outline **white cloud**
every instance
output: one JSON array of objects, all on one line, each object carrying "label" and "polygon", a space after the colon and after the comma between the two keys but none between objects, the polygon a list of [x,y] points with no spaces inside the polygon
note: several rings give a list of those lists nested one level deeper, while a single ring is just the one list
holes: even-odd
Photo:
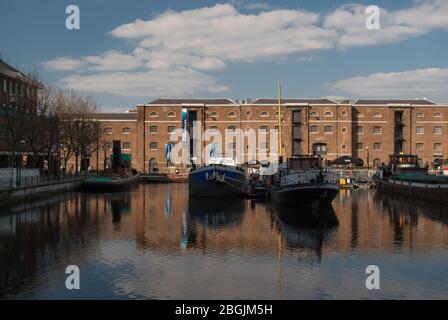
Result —
[{"label": "white cloud", "polygon": [[138,68],[142,66],[142,61],[138,58],[132,55],[128,55],[113,51],[110,51],[100,56],[89,56],[82,59],[89,65],[89,70],[94,71],[121,71],[132,70]]},{"label": "white cloud", "polygon": [[42,63],[42,64],[46,69],[56,71],[72,71],[77,70],[84,67],[85,63],[83,61],[76,59],[67,58],[61,57],[62,58],[58,58]]},{"label": "white cloud", "polygon": [[425,68],[427,69],[408,70],[410,71],[383,73],[376,73],[366,76],[355,77],[337,81],[333,83],[326,84],[325,87],[338,92],[342,91],[358,97],[369,98],[403,98],[427,96],[447,99],[448,97],[446,90],[448,86],[448,68]]},{"label": "white cloud", "polygon": [[[448,25],[448,0],[427,0],[416,2],[411,8],[393,11],[381,10],[381,30],[370,31],[365,28],[366,15],[365,6],[358,4],[345,5],[326,15],[308,11],[292,9],[288,10],[268,8],[261,2],[248,2],[241,0],[233,0],[238,8],[250,7],[261,11],[246,13],[240,12],[233,4],[218,4],[214,6],[182,11],[168,10],[147,20],[138,19],[133,22],[119,26],[110,32],[113,37],[126,40],[134,46],[131,52],[125,53],[114,51],[107,51],[101,55],[82,57],[78,59],[66,58],[57,58],[42,64],[50,70],[76,71],[84,76],[64,78],[65,85],[77,86],[73,80],[101,79],[104,83],[92,86],[92,90],[108,92],[123,95],[116,82],[118,75],[124,75],[133,85],[125,85],[126,96],[130,92],[137,96],[156,95],[160,92],[176,92],[172,84],[164,80],[171,79],[173,74],[184,74],[187,69],[194,79],[188,86],[176,78],[173,83],[180,83],[180,90],[186,94],[193,94],[205,89],[207,93],[227,88],[218,83],[217,79],[204,73],[223,69],[233,63],[265,61],[278,61],[293,57],[296,62],[307,62],[314,61],[314,51],[319,50],[326,50],[342,47],[367,46],[400,41],[427,33],[433,30],[446,29]],[[134,82],[135,78],[144,81],[144,87]],[[162,90],[161,85],[168,86]],[[209,81],[208,86],[204,81]]]},{"label": "white cloud", "polygon": [[65,78],[60,81],[65,88],[82,91],[96,92],[98,93],[107,92],[119,96],[135,97],[158,96],[166,96],[173,97],[189,95],[193,92],[219,92],[228,91],[227,87],[217,84],[214,78],[189,68],[183,67],[178,67],[167,70],[153,70],[138,72],[116,72],[102,73],[90,75],[72,75]]},{"label": "white cloud", "polygon": [[329,29],[337,30],[338,34],[337,44],[341,47],[365,46],[396,42],[425,34],[433,30],[440,29],[448,29],[448,1],[444,0],[425,0],[413,7],[405,9],[393,11],[389,11],[385,9],[380,9],[380,30],[369,30],[365,27],[366,15],[365,10],[366,6],[358,4],[354,4],[344,5],[325,17],[323,27]]}]

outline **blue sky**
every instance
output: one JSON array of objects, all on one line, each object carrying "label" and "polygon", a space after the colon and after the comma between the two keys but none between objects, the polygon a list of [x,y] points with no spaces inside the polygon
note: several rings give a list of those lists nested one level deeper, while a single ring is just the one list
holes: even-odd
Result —
[{"label": "blue sky", "polygon": [[[295,97],[408,98],[424,97],[441,102],[448,102],[448,0],[391,1],[258,1],[254,0],[208,1],[126,1],[0,0],[0,53],[7,62],[26,71],[37,69],[45,82],[93,96],[104,110],[121,111],[159,97],[218,97],[241,98],[276,97],[276,79],[281,78],[284,97]],[[65,9],[71,3],[81,8],[81,30],[70,31],[65,28]],[[367,30],[365,24],[367,4],[380,7],[380,30]]]}]

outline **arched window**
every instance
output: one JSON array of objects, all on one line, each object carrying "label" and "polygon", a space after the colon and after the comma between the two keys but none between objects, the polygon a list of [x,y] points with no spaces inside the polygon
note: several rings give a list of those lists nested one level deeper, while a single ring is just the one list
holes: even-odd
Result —
[{"label": "arched window", "polygon": [[173,112],[169,112],[167,116],[171,118],[176,117],[176,114]]},{"label": "arched window", "polygon": [[104,133],[107,135],[111,135],[113,133],[112,128],[108,127],[104,129]]},{"label": "arched window", "polygon": [[232,111],[228,113],[228,117],[236,117],[237,116],[235,112]]},{"label": "arched window", "polygon": [[269,127],[267,126],[261,126],[260,128],[260,132],[263,133],[268,133],[269,129]]},{"label": "arched window", "polygon": [[131,128],[127,127],[123,127],[125,128],[122,128],[122,133],[125,134],[130,134],[131,132]]},{"label": "arched window", "polygon": [[327,111],[324,113],[324,117],[332,117],[333,115],[333,113],[329,111]]},{"label": "arched window", "polygon": [[210,117],[214,118],[218,117],[218,113],[216,112],[211,112],[210,115]]},{"label": "arched window", "polygon": [[263,117],[268,117],[269,115],[269,113],[265,111],[264,111],[260,113],[260,116]]},{"label": "arched window", "polygon": [[318,117],[318,113],[314,111],[313,111],[311,112],[310,112],[309,116],[312,117]]},{"label": "arched window", "polygon": [[150,173],[151,172],[157,172],[158,170],[158,164],[156,158],[151,158],[149,162]]},{"label": "arched window", "polygon": [[227,130],[231,132],[234,132],[236,129],[236,127],[232,125],[233,126],[228,126],[228,129]]},{"label": "arched window", "polygon": [[151,112],[149,116],[152,117],[158,117],[158,116],[157,112]]},{"label": "arched window", "polygon": [[422,112],[418,112],[417,114],[416,112],[416,117],[420,118],[424,117],[424,114]]},{"label": "arched window", "polygon": [[440,112],[436,112],[435,114],[434,112],[434,118],[442,118],[442,116]]},{"label": "arched window", "polygon": [[342,117],[346,117],[347,116],[347,112],[348,111],[345,110],[341,111],[341,115]]},{"label": "arched window", "polygon": [[376,111],[373,115],[374,118],[381,118],[382,117],[381,113],[377,112]]}]

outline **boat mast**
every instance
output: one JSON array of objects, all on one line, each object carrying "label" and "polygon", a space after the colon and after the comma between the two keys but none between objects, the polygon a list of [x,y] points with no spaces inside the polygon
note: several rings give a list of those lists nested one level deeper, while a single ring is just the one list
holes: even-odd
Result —
[{"label": "boat mast", "polygon": [[278,149],[279,159],[279,163],[282,163],[283,161],[282,148],[282,122],[281,103],[281,89],[280,78],[278,81],[278,128],[279,126],[278,135]]}]

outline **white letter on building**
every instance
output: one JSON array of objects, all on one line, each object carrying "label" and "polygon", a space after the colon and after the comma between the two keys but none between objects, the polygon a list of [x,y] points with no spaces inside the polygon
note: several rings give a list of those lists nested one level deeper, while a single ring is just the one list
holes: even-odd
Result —
[{"label": "white letter on building", "polygon": [[74,5],[68,5],[66,9],[66,14],[70,15],[66,18],[66,28],[69,30],[79,30],[80,28],[80,11],[78,6]]}]

